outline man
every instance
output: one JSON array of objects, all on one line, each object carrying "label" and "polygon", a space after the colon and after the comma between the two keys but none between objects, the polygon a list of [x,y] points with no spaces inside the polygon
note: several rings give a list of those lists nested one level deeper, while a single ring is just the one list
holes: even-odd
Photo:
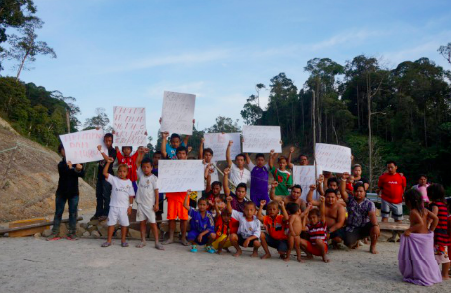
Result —
[{"label": "man", "polygon": [[[90,220],[96,220],[103,221],[107,219],[109,211],[109,207],[111,195],[111,191],[112,187],[110,183],[108,183],[103,175],[103,170],[106,163],[105,159],[98,162],[98,173],[96,187],[96,200],[97,198],[96,206],[96,210],[95,215]],[[115,160],[117,155],[116,151],[113,147],[113,133],[107,133],[104,137],[104,143],[108,151],[108,155],[103,157],[106,158],[110,157]],[[108,171],[109,174],[114,175],[113,164],[110,164]]]},{"label": "man", "polygon": [[[308,157],[304,154],[300,154],[299,157],[300,166],[305,166],[309,165]],[[296,148],[292,147],[291,146],[288,158],[288,160],[287,164],[290,169],[293,169],[294,164],[291,163],[292,155]]]},{"label": "man", "polygon": [[275,190],[279,182],[273,181],[271,185],[270,195],[270,199],[276,201],[283,201],[285,205],[288,203],[292,202],[293,203],[297,203],[300,207],[303,212],[306,208],[306,202],[301,198],[302,190],[301,186],[299,185],[295,185],[291,188],[291,192],[290,195],[286,196],[276,196],[275,194]]}]

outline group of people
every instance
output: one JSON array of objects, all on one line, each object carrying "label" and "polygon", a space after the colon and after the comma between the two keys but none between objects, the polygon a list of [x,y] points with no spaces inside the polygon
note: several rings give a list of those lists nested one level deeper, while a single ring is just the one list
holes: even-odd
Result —
[{"label": "group of people", "polygon": [[[232,160],[230,151],[233,141],[229,142],[226,153],[227,167],[221,171],[215,163],[213,150],[204,147],[202,139],[197,159],[202,159],[205,166],[205,190],[177,192],[161,194],[158,189],[158,162],[163,159],[180,160],[190,159],[190,150],[187,146],[189,137],[163,132],[161,150],[154,153],[152,158],[145,157],[149,150],[140,146],[133,155],[132,147],[113,148],[113,134],[107,133],[103,139],[107,150],[101,154],[105,159],[99,162],[96,191],[97,203],[94,219],[101,221],[108,220],[108,236],[102,247],[110,247],[117,222],[121,227],[121,247],[127,247],[126,235],[132,210],[136,210],[136,220],[140,223],[142,240],[136,247],[145,247],[148,222],[155,238],[155,248],[163,250],[165,245],[175,242],[176,220],[180,222],[180,244],[191,247],[191,252],[198,252],[198,246],[205,246],[205,252],[220,254],[234,246],[236,258],[242,254],[242,247],[253,247],[252,256],[257,257],[261,246],[264,252],[262,259],[271,257],[270,247],[275,248],[282,260],[289,261],[291,253],[295,250],[298,262],[303,262],[302,251],[310,258],[317,256],[329,263],[328,252],[329,247],[339,248],[344,245],[350,248],[358,248],[364,242],[370,241],[370,253],[377,254],[376,246],[380,233],[375,204],[365,196],[370,182],[362,176],[362,166],[354,164],[351,173],[335,174],[323,171],[316,184],[310,185],[306,199],[300,198],[303,192],[301,185],[294,185],[291,170],[293,169],[292,156],[295,150],[291,147],[287,158],[271,151],[267,162],[264,154],[255,154],[254,162],[248,154],[239,154]],[[403,221],[403,199],[410,210],[410,227],[404,234],[404,238],[416,233],[429,233],[434,230],[434,252],[437,262],[443,266],[442,277],[448,279],[449,261],[447,252],[450,241],[451,220],[446,204],[443,186],[436,184],[428,185],[426,176],[422,175],[418,184],[406,191],[406,178],[398,172],[395,161],[388,161],[386,172],[379,177],[378,190],[381,197],[381,210],[382,222],[387,222],[390,216],[397,222]],[[66,200],[69,206],[69,232],[67,239],[76,240],[75,229],[78,198],[78,178],[84,175],[83,165],[66,162],[63,146],[58,149],[63,157],[58,166],[60,176],[56,199],[55,220],[50,240],[60,239],[59,227]],[[167,200],[167,219],[169,223],[168,236],[160,242],[159,222],[162,218],[163,200]],[[300,165],[310,165],[307,155],[299,155]],[[116,159],[119,165],[115,176],[113,169],[113,163]],[[396,242],[398,234],[394,233],[390,241]],[[223,179],[219,180],[221,172]]]}]

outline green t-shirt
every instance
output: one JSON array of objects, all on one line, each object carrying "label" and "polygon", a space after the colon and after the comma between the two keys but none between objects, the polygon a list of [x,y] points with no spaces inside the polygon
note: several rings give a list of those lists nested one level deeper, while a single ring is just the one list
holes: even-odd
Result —
[{"label": "green t-shirt", "polygon": [[273,176],[275,181],[279,183],[275,190],[275,195],[283,196],[287,196],[290,194],[288,188],[291,188],[293,184],[292,176],[289,171],[282,171],[278,169],[277,169],[273,166],[270,171]]}]

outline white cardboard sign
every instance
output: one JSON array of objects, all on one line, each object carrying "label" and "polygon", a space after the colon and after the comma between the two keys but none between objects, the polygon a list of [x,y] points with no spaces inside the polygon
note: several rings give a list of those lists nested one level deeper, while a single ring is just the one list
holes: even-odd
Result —
[{"label": "white cardboard sign", "polygon": [[243,152],[256,153],[270,153],[271,150],[275,150],[276,153],[282,153],[281,142],[281,137],[280,126],[243,126]]},{"label": "white cardboard sign", "polygon": [[161,121],[160,131],[165,132],[181,134],[192,135],[195,103],[196,96],[192,94],[188,94],[165,91],[164,94]]},{"label": "white cardboard sign", "polygon": [[158,180],[159,192],[184,192],[188,190],[197,191],[205,190],[204,179],[204,166],[201,160],[160,160],[158,168]]},{"label": "white cardboard sign", "polygon": [[[310,166],[293,166],[293,184],[302,186],[302,191],[301,198],[306,200],[311,184],[316,184],[316,180],[322,173],[322,168],[319,166],[317,166],[317,175],[315,179],[315,166],[308,165]],[[313,196],[315,200],[319,199],[319,193],[315,192]]]},{"label": "white cardboard sign", "polygon": [[204,145],[204,149],[208,148],[212,149],[214,154],[212,159],[215,161],[222,161],[226,160],[226,151],[230,140],[234,141],[231,147],[230,154],[232,160],[237,155],[241,153],[241,144],[240,133],[206,133],[204,136],[205,140]]},{"label": "white cardboard sign", "polygon": [[114,122],[113,127],[115,131],[114,145],[119,147],[126,146],[135,146],[133,147],[145,146],[147,145],[146,128],[146,113],[145,108],[131,107],[126,107],[114,106]]},{"label": "white cardboard sign", "polygon": [[352,162],[351,157],[352,156],[350,148],[337,145],[318,143],[317,142],[315,150],[315,158],[317,165],[321,166],[324,171],[334,172],[338,173],[351,172],[351,166]]},{"label": "white cardboard sign", "polygon": [[64,147],[67,162],[71,162],[72,164],[92,162],[95,161],[99,161],[104,159],[100,152],[98,151],[97,146],[101,144],[103,152],[107,153],[107,149],[103,142],[104,138],[104,131],[101,129],[98,130],[94,129],[84,131],[71,133],[63,135],[60,135],[60,139]]}]

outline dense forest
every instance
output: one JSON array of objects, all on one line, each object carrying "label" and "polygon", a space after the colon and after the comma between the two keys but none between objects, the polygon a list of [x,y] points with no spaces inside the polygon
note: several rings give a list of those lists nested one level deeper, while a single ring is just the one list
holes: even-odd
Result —
[{"label": "dense forest", "polygon": [[[443,183],[451,194],[451,179],[447,174],[447,168],[451,163],[451,71],[451,44],[438,48],[437,57],[443,56],[449,63],[449,69],[438,66],[431,59],[421,58],[415,61],[405,61],[390,69],[383,66],[378,59],[361,55],[341,64],[327,58],[315,58],[308,61],[304,69],[310,75],[300,89],[285,73],[280,73],[269,80],[269,83],[260,83],[255,86],[256,92],[245,101],[241,113],[244,123],[250,125],[280,125],[284,143],[296,145],[304,153],[312,155],[314,141],[348,146],[352,148],[355,161],[362,164],[365,175],[371,178],[373,185],[383,170],[385,160],[395,160],[399,166],[399,171],[405,174],[412,185],[419,174],[428,174],[430,181]],[[4,60],[15,60],[17,73],[14,77],[0,76],[0,116],[10,122],[19,133],[55,150],[59,142],[58,134],[97,127],[109,130],[109,119],[102,108],[96,109],[96,116],[89,118],[82,124],[76,117],[80,112],[74,97],[66,97],[59,91],[50,91],[41,86],[20,81],[20,73],[39,55],[49,55],[55,58],[56,54],[44,41],[38,41],[37,31],[44,23],[35,16],[36,8],[32,0],[3,0],[0,12],[0,74]],[[196,151],[204,132],[234,132],[240,130],[238,122],[220,115],[212,127],[202,130],[196,129],[189,143]],[[267,106],[260,105],[260,92],[269,89],[269,101]],[[95,164],[89,164],[88,176],[92,185],[95,180]],[[150,136],[148,146],[153,151],[160,147],[161,136],[154,145]]]}]

